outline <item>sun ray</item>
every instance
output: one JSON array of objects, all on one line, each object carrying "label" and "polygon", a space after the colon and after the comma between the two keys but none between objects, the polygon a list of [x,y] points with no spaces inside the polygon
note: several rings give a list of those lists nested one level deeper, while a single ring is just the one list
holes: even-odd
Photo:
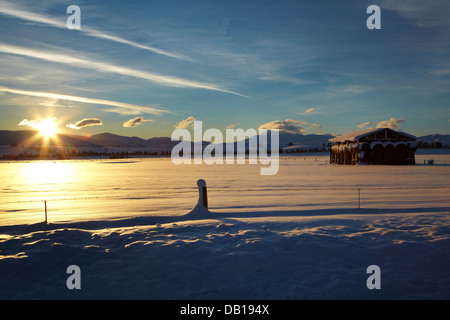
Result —
[{"label": "sun ray", "polygon": [[24,143],[28,145],[33,145],[39,148],[39,158],[48,158],[51,153],[51,146],[61,146],[61,140],[58,136],[58,123],[55,117],[38,121],[36,120],[30,120],[24,119],[17,125],[21,126],[25,126],[33,129],[36,133]]},{"label": "sun ray", "polygon": [[56,118],[51,118],[49,119],[43,120],[37,123],[36,127],[45,138],[49,138],[52,137],[58,132],[57,125],[55,122]]}]

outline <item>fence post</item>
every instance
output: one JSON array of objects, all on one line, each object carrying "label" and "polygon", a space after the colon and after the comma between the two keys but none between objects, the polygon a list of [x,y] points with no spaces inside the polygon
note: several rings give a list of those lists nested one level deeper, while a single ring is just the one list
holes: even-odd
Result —
[{"label": "fence post", "polygon": [[47,225],[47,202],[45,199],[44,203],[45,209],[45,222]]},{"label": "fence post", "polygon": [[198,203],[199,205],[203,205],[206,209],[208,209],[208,205],[207,192],[206,184],[205,180],[201,179],[200,178],[197,182],[199,194],[199,198]]}]

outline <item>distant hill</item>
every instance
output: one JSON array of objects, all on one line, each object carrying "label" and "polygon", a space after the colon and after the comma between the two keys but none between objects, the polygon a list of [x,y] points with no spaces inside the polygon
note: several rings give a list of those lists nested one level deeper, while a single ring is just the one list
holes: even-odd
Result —
[{"label": "distant hill", "polygon": [[[109,133],[102,133],[88,137],[66,134],[58,134],[48,142],[50,146],[83,147],[115,147],[148,148],[153,150],[166,151],[170,151],[179,141],[171,141],[171,137],[155,137],[147,140],[137,137],[130,137],[117,135]],[[329,135],[308,134],[308,135],[279,132],[279,147],[285,151],[294,150],[302,150],[307,151],[316,148],[322,148],[328,144],[328,140],[335,136]],[[15,145],[42,145],[44,138],[39,135],[37,131],[31,130],[20,130],[14,131],[0,130],[0,145],[8,146]],[[443,146],[450,146],[450,135],[431,134],[422,137],[418,137],[419,146],[430,147],[434,144],[439,143]],[[246,139],[246,146],[248,146],[248,139]],[[268,139],[269,147],[271,139]],[[202,144],[207,145],[207,141]]]},{"label": "distant hill", "polygon": [[146,147],[148,146],[147,140],[141,138],[135,137],[129,137],[117,135],[109,133],[103,133],[101,134],[93,135],[85,140],[89,142],[103,147]]},{"label": "distant hill", "polygon": [[307,135],[299,134],[295,134],[284,132],[280,132],[279,135],[280,141],[279,139],[280,148],[303,149],[321,148],[328,145],[328,140],[335,137],[333,135],[323,134],[324,135],[312,134]]},{"label": "distant hill", "polygon": [[436,147],[436,144],[441,144],[441,146],[450,146],[450,135],[432,134],[420,137],[417,138],[417,142],[420,142],[419,146],[426,147]]},{"label": "distant hill", "polygon": [[28,140],[33,136],[37,134],[37,131],[26,130],[10,131],[5,130],[1,130],[0,133],[0,145],[18,145],[23,143]]},{"label": "distant hill", "polygon": [[[35,145],[36,146],[44,144],[44,137],[40,135],[38,131],[32,130],[22,130],[14,131],[0,130],[0,145],[6,146],[21,145],[27,145],[25,146]],[[96,147],[100,146],[87,140],[89,139],[83,136],[64,134],[57,134],[54,138],[50,138],[48,142],[49,146],[56,146],[79,147]]]},{"label": "distant hill", "polygon": [[[296,134],[284,132],[279,132],[279,149],[281,149],[285,152],[298,152],[317,151],[321,151],[323,148],[327,148],[328,140],[335,136],[329,135],[323,135],[309,134],[311,135]],[[271,133],[269,130],[266,142],[267,140],[267,149],[270,150],[272,149],[271,140]],[[245,142],[245,151],[251,148],[249,143],[252,138],[246,138],[244,142]],[[225,143],[223,145],[225,154],[227,147],[234,143]],[[233,147],[236,152],[240,142],[235,142]],[[257,142],[258,146],[261,146],[261,138],[257,135]]]},{"label": "distant hill", "polygon": [[[103,133],[88,137],[76,135],[64,134],[58,134],[53,138],[49,139],[48,144],[50,146],[77,147],[81,148],[86,147],[108,148],[109,147],[136,148],[148,148],[153,150],[166,151],[170,151],[175,144],[179,143],[176,141],[171,141],[171,137],[155,137],[147,140],[137,137],[129,137],[117,135],[109,133]],[[19,146],[23,145],[28,146],[38,146],[44,143],[44,138],[40,136],[38,131],[32,130],[22,130],[14,131],[0,130],[0,146]]]}]

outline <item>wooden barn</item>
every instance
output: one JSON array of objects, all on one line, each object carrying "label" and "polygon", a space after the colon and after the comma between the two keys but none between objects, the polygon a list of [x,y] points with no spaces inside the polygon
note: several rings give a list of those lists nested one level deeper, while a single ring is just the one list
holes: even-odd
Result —
[{"label": "wooden barn", "polygon": [[398,165],[415,164],[416,137],[403,132],[399,132],[388,128],[377,128],[375,129],[368,129],[351,132],[329,140],[331,144],[330,151],[330,163],[341,164],[375,164]]}]

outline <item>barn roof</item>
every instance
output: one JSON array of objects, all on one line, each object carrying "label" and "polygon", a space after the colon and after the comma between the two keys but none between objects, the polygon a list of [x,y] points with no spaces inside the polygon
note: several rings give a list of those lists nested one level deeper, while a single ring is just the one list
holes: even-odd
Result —
[{"label": "barn roof", "polygon": [[[339,142],[352,141],[356,141],[366,136],[386,130],[390,130],[396,132],[398,131],[396,131],[388,128],[377,128],[373,129],[367,129],[350,132],[334,138],[330,139],[329,138],[329,142]],[[397,133],[401,134],[407,137],[415,140],[417,138],[416,137],[406,133],[402,132]]]}]

